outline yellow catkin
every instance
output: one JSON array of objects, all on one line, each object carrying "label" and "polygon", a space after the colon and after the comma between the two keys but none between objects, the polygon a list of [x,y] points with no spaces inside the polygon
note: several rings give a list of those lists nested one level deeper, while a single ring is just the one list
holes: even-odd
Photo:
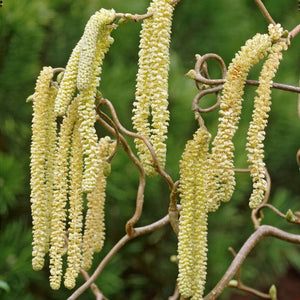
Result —
[{"label": "yellow catkin", "polygon": [[193,300],[202,299],[206,280],[207,243],[207,180],[208,165],[207,164],[210,135],[205,129],[200,128],[194,135],[193,140],[188,141],[180,163],[180,187],[181,209],[179,223],[178,250],[179,267],[178,282],[179,291],[183,297],[192,297]]},{"label": "yellow catkin", "polygon": [[56,152],[57,130],[56,116],[54,110],[55,101],[58,91],[58,87],[57,83],[52,82],[49,91],[49,95],[47,107],[47,121],[46,128],[47,126],[46,145],[46,157],[45,170],[46,180],[45,178],[46,186],[46,193],[48,208],[47,210],[48,214],[47,218],[48,220],[48,226],[47,224],[48,229],[47,242],[48,240],[47,252],[49,249],[49,243],[51,228],[50,229],[51,221],[51,207],[53,199],[54,180],[55,160]]},{"label": "yellow catkin", "polygon": [[98,139],[94,126],[96,118],[95,105],[95,98],[98,85],[99,87],[100,78],[99,76],[102,70],[101,68],[104,57],[110,46],[114,41],[110,34],[115,27],[114,25],[108,25],[115,19],[115,12],[112,10],[107,10],[101,9],[100,13],[102,20],[102,24],[99,29],[93,68],[92,75],[88,88],[80,92],[80,100],[78,109],[80,121],[81,121],[80,132],[82,139],[82,143],[84,158],[83,190],[86,194],[92,192],[96,184],[96,181],[99,170],[98,153],[99,151],[97,143]]},{"label": "yellow catkin", "polygon": [[66,67],[63,78],[61,82],[57,97],[55,103],[55,112],[57,116],[63,116],[65,113],[69,104],[74,96],[76,89],[76,82],[78,71],[78,67],[81,48],[82,40],[80,40],[73,50]]},{"label": "yellow catkin", "polygon": [[69,207],[69,220],[68,239],[67,262],[67,267],[65,275],[64,285],[70,289],[74,288],[76,283],[76,279],[79,273],[81,264],[82,231],[83,223],[83,219],[82,212],[83,208],[82,193],[82,181],[83,161],[81,141],[79,130],[79,123],[76,121],[72,136],[72,143],[70,157],[70,171],[69,178],[70,176]]},{"label": "yellow catkin", "polygon": [[253,183],[253,191],[250,197],[249,206],[253,209],[259,206],[263,200],[267,187],[267,183],[265,177],[265,169],[264,171],[265,164],[263,160],[264,158],[264,146],[263,142],[265,138],[265,129],[267,125],[271,102],[271,91],[272,81],[275,76],[281,60],[282,58],[282,51],[287,49],[287,46],[285,42],[278,42],[272,45],[269,55],[263,66],[259,79],[259,86],[256,91],[257,95],[254,102],[254,109],[248,132],[247,140],[248,140],[247,146],[249,167]]},{"label": "yellow catkin", "polygon": [[31,150],[31,160],[30,164],[31,170],[31,179],[30,183],[31,187],[31,205],[33,229],[33,249],[32,253],[33,257],[32,264],[34,270],[41,270],[44,264],[44,257],[48,249],[49,235],[49,210],[47,193],[48,193],[46,181],[46,173],[45,169],[47,161],[47,140],[48,134],[47,129],[48,111],[47,107],[49,99],[51,79],[53,78],[53,71],[51,67],[44,67],[39,76],[36,83],[35,92],[33,96],[34,101],[33,106],[32,133]]},{"label": "yellow catkin", "polygon": [[52,289],[59,289],[61,281],[62,271],[62,256],[64,251],[66,226],[66,207],[68,190],[68,160],[71,141],[71,134],[77,117],[78,105],[78,97],[76,97],[68,108],[67,112],[60,129],[55,163],[54,192],[54,198],[52,204],[51,233],[49,255],[50,253],[50,285]]},{"label": "yellow catkin", "polygon": [[106,180],[106,176],[103,172],[106,164],[106,159],[112,152],[115,146],[115,142],[110,139],[110,137],[105,137],[100,139],[99,144],[100,153],[99,166],[100,170],[96,186],[93,192],[87,195],[88,207],[85,223],[85,227],[83,241],[83,250],[82,269],[89,270],[92,264],[93,253],[101,251],[104,242],[105,234],[104,212],[105,196]]},{"label": "yellow catkin", "polygon": [[210,160],[210,188],[209,211],[215,211],[219,206],[221,201],[225,202],[229,201],[233,193],[235,186],[235,182],[233,160],[234,145],[232,139],[236,131],[240,117],[242,105],[245,81],[251,67],[261,59],[266,56],[267,52],[271,46],[271,37],[267,34],[256,34],[252,39],[248,40],[235,57],[230,64],[228,70],[225,80],[220,106],[220,116],[217,134],[213,141],[213,145]]},{"label": "yellow catkin", "polygon": [[[146,137],[152,144],[161,168],[165,168],[166,152],[166,146],[165,141],[167,137],[166,135],[168,128],[169,115],[168,106],[168,82],[169,60],[169,52],[172,17],[174,7],[171,5],[169,0],[153,0],[148,9],[148,13],[154,12],[153,16],[144,20],[142,27],[140,44],[139,59],[139,68],[137,78],[136,90],[132,121],[134,127],[138,133]],[[153,167],[152,157],[147,147],[141,139],[135,139],[135,143],[138,151],[138,153],[147,175],[152,177],[157,175]],[[150,125],[149,119],[151,114],[152,121]]]},{"label": "yellow catkin", "polygon": [[79,63],[78,70],[77,83],[77,87],[79,91],[86,90],[89,86],[93,73],[94,61],[97,49],[97,42],[98,36],[110,34],[111,30],[114,26],[108,24],[112,23],[115,16],[115,10],[109,10],[101,9],[92,16],[87,23],[82,39],[82,43]]}]

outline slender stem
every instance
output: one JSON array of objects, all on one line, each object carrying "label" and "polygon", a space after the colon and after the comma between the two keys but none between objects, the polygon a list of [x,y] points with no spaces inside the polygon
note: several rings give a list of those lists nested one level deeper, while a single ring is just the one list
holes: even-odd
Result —
[{"label": "slender stem", "polygon": [[[126,153],[132,161],[137,167],[139,172],[139,184],[137,192],[136,203],[136,207],[134,215],[128,221],[126,225],[126,231],[129,236],[132,236],[134,233],[134,229],[133,227],[137,222],[140,218],[142,212],[144,200],[144,191],[146,183],[145,174],[144,170],[140,162],[133,153],[128,144],[123,136],[119,135],[123,148]],[[114,128],[108,125],[105,121],[100,118],[96,119],[108,130],[114,134],[117,132]],[[106,118],[110,119],[107,115]]]},{"label": "slender stem", "polygon": [[296,35],[300,33],[300,24],[298,25],[293,29],[290,31],[289,35],[289,39],[292,40]]},{"label": "slender stem", "polygon": [[[257,296],[266,299],[270,299],[270,298],[269,294],[266,294],[259,291],[253,288],[247,286],[243,284],[241,277],[242,270],[241,269],[241,265],[240,267],[237,271],[236,275],[237,281],[237,285],[230,285],[230,283],[229,282],[229,286],[237,289]],[[228,249],[234,257],[236,257],[236,253],[232,247],[229,247]]]},{"label": "slender stem", "polygon": [[134,15],[127,13],[117,13],[115,14],[115,18],[113,22],[117,19],[120,18],[122,18],[126,20],[127,21],[131,21],[138,22],[148,18],[152,16],[156,12],[154,11],[152,12],[140,15],[138,14],[134,14]]},{"label": "slender stem", "polygon": [[292,243],[300,244],[300,235],[292,234],[281,230],[275,227],[267,225],[262,225],[249,237],[235,257],[224,275],[214,288],[208,295],[204,297],[204,300],[212,300],[216,299],[223,291],[227,287],[229,282],[233,277],[241,266],[243,262],[250,252],[261,239],[268,236],[273,237]]},{"label": "slender stem", "polygon": [[60,67],[56,68],[54,68],[53,71],[53,73],[61,72],[65,72],[65,69]]},{"label": "slender stem", "polygon": [[177,300],[180,295],[178,287],[178,286],[176,283],[173,295],[168,297],[168,300]]},{"label": "slender stem", "polygon": [[109,100],[101,98],[101,102],[102,104],[107,106],[109,109],[112,115],[113,119],[115,123],[119,129],[121,131],[127,135],[136,138],[143,140],[143,141],[146,145],[151,153],[155,169],[164,179],[168,182],[170,190],[172,190],[174,186],[174,183],[172,179],[168,173],[160,167],[160,166],[157,159],[156,154],[152,146],[148,140],[142,135],[132,132],[123,127],[118,118],[114,108],[112,104]]},{"label": "slender stem", "polygon": [[256,4],[257,4],[263,15],[268,22],[269,23],[275,25],[276,25],[276,23],[271,16],[261,0],[254,0]]},{"label": "slender stem", "polygon": [[[107,298],[105,298],[103,294],[99,289],[95,283],[92,283],[90,286],[96,298],[96,300],[107,300]],[[81,269],[80,268],[80,272],[86,281],[88,281],[90,279],[89,275],[85,270]]]},{"label": "slender stem", "polygon": [[180,0],[173,0],[170,4],[175,6],[176,4],[180,2]]},{"label": "slender stem", "polygon": [[[203,75],[196,74],[195,79],[196,80],[202,83],[209,84],[207,85],[223,84],[225,83],[225,79],[208,79],[202,76]],[[298,93],[300,93],[300,87],[297,87],[289,85],[278,83],[272,83],[272,88],[288,91]],[[257,86],[259,85],[259,81],[255,80],[246,80],[245,83],[246,85]]]},{"label": "slender stem", "polygon": [[141,227],[135,228],[134,235],[130,236],[127,234],[120,239],[117,243],[108,253],[103,259],[98,266],[94,272],[87,281],[74,292],[68,299],[69,300],[73,300],[78,298],[100,275],[106,265],[112,258],[126,243],[132,239],[137,237],[154,231],[164,226],[169,223],[169,217],[167,214],[166,216],[159,220],[151,224]]}]

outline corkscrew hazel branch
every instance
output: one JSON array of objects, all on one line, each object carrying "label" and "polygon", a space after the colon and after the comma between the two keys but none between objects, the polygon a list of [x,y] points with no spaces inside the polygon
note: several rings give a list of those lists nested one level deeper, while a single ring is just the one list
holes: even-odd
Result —
[{"label": "corkscrew hazel branch", "polygon": [[276,25],[276,23],[273,19],[270,14],[261,0],[254,0],[257,5],[261,11],[263,15],[270,24]]},{"label": "corkscrew hazel branch", "polygon": [[169,223],[169,216],[167,215],[155,222],[145,226],[135,228],[135,229],[132,235],[127,234],[121,238],[102,260],[94,272],[87,281],[74,292],[67,300],[73,300],[78,298],[99,276],[107,264],[113,257],[126,243],[135,238],[141,235],[147,234],[165,226],[165,225]]},{"label": "corkscrew hazel branch", "polygon": [[[97,117],[97,121],[105,128],[110,132],[115,135],[119,134],[118,135],[119,137],[124,150],[127,154],[129,157],[137,167],[139,172],[139,183],[136,200],[136,208],[134,214],[127,223],[126,226],[126,231],[129,236],[135,235],[134,234],[134,229],[133,227],[135,223],[139,220],[142,212],[144,200],[144,191],[146,183],[144,170],[140,162],[133,153],[125,139],[118,131],[118,128],[113,127],[106,123],[103,119]],[[113,123],[113,122],[108,116],[104,117],[109,120],[110,120],[109,123]],[[105,115],[102,111],[101,116]]]},{"label": "corkscrew hazel branch", "polygon": [[[227,286],[235,288],[241,291],[243,291],[261,298],[266,299],[272,299],[270,295],[257,290],[257,289],[252,288],[243,284],[241,277],[241,267],[243,266],[240,266],[236,274],[237,280],[231,280]],[[229,247],[228,249],[234,257],[236,257],[236,253],[232,247]]]},{"label": "corkscrew hazel branch", "polygon": [[228,285],[230,281],[236,273],[250,252],[255,246],[259,241],[266,237],[272,237],[292,243],[300,244],[300,235],[293,234],[279,229],[275,227],[267,225],[262,225],[250,236],[241,248],[234,259],[224,275],[221,279],[209,294],[204,297],[203,300],[214,300],[218,298],[218,297]]},{"label": "corkscrew hazel branch", "polygon": [[106,105],[109,109],[112,115],[113,119],[115,123],[119,129],[121,131],[125,134],[132,137],[140,139],[145,143],[150,152],[152,156],[153,162],[155,169],[167,182],[169,186],[170,190],[172,190],[174,185],[174,183],[172,179],[168,173],[160,167],[159,163],[157,159],[156,154],[152,146],[149,142],[143,135],[132,132],[123,127],[118,119],[116,112],[112,104],[109,100],[102,98],[100,104]]},{"label": "corkscrew hazel branch", "polygon": [[[226,66],[224,70],[225,65],[223,59],[219,56],[213,53],[209,53],[202,56],[197,56],[198,58],[197,63],[196,61],[194,73],[190,73],[190,76],[188,76],[196,81],[202,83],[206,85],[223,85],[225,82],[224,76],[222,79],[212,79],[204,77],[201,72],[201,67],[205,64],[208,59],[213,59],[217,60],[222,67],[221,69],[223,76],[226,71],[227,73]],[[273,88],[292,92],[299,93],[300,93],[300,87],[297,87],[289,85],[278,83],[273,82],[272,85]],[[248,78],[245,82],[246,85],[257,86],[260,84],[257,80],[248,80]],[[300,24],[299,26],[299,31],[300,29]]]}]

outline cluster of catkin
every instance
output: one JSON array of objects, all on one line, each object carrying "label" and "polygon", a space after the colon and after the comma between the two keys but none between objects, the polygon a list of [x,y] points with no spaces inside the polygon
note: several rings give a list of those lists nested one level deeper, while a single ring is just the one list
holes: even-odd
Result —
[{"label": "cluster of catkin", "polygon": [[[115,11],[102,9],[92,16],[86,25],[84,33],[71,55],[60,83],[53,82],[53,69],[49,67],[44,67],[37,80],[33,101],[33,110],[31,156],[31,202],[33,225],[33,270],[39,270],[43,268],[46,253],[49,252],[50,260],[50,285],[54,290],[60,287],[63,270],[63,256],[67,251],[67,266],[64,278],[64,285],[71,290],[75,285],[75,281],[81,268],[88,270],[91,266],[94,252],[100,252],[104,239],[104,207],[106,180],[107,175],[104,171],[107,159],[114,149],[114,142],[108,137],[98,139],[94,125],[96,120],[95,107],[95,98],[100,79],[101,67],[103,59],[113,41],[110,35],[114,27]],[[87,211],[85,217],[82,215],[86,201]],[[62,121],[57,123],[57,117],[62,117]]]},{"label": "cluster of catkin", "polygon": [[210,134],[204,128],[200,128],[194,135],[193,140],[187,142],[180,165],[180,189],[181,207],[179,224],[178,249],[179,270],[178,279],[179,291],[184,298],[190,297],[194,300],[202,299],[203,295],[206,277],[207,245],[207,213],[217,210],[221,202],[230,201],[235,185],[233,158],[234,145],[232,139],[237,129],[241,111],[245,81],[251,67],[261,59],[268,55],[263,65],[259,80],[259,85],[256,91],[253,114],[248,133],[248,140],[247,147],[250,172],[253,182],[253,190],[249,203],[251,208],[257,207],[263,200],[267,185],[265,177],[263,143],[265,135],[265,129],[271,102],[270,97],[272,82],[282,57],[282,51],[287,49],[286,41],[281,39],[283,32],[281,25],[269,25],[269,34],[257,34],[245,44],[236,55],[229,66],[224,85],[220,106],[220,116],[217,134],[212,143],[211,153],[209,153]]},{"label": "cluster of catkin", "polygon": [[[153,0],[150,5],[147,12],[154,14],[149,18],[145,19],[142,25],[139,56],[139,67],[138,71],[134,106],[132,119],[134,129],[151,143],[155,152],[160,167],[164,170],[166,158],[166,146],[165,142],[167,135],[169,117],[168,104],[168,83],[169,61],[169,52],[172,17],[174,5],[170,4],[171,0]],[[137,138],[135,142],[139,157],[148,176],[153,177],[157,175],[153,165],[153,159],[149,150],[143,141]]]}]

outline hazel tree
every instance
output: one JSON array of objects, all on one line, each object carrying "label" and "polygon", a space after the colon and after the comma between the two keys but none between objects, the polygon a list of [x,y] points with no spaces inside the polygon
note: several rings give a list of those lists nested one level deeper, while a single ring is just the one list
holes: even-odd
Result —
[{"label": "hazel tree", "polygon": [[[215,54],[196,55],[195,69],[189,71],[186,75],[194,81],[200,91],[193,100],[193,110],[199,126],[192,139],[187,141],[179,164],[180,172],[177,182],[165,170],[169,116],[168,105],[168,84],[170,39],[173,12],[179,0],[152,0],[145,15],[135,15],[100,9],[88,20],[83,35],[73,50],[65,68],[43,67],[36,82],[35,93],[28,99],[33,102],[31,157],[31,205],[33,229],[32,267],[37,271],[43,268],[47,253],[50,258],[50,287],[55,290],[60,289],[62,278],[67,289],[75,288],[77,276],[81,273],[86,280],[68,299],[76,299],[90,286],[97,299],[104,297],[95,283],[104,267],[125,244],[141,235],[148,234],[170,223],[178,239],[178,273],[175,292],[169,299],[216,299],[228,285],[267,299],[277,299],[275,286],[266,294],[244,285],[239,276],[233,280],[251,249],[263,238],[269,236],[300,245],[300,235],[292,234],[270,225],[261,225],[261,211],[267,207],[279,216],[294,224],[300,224],[299,213],[290,211],[284,214],[268,202],[270,193],[270,179],[264,160],[264,139],[271,103],[271,92],[273,87],[300,94],[300,88],[273,82],[277,69],[292,40],[300,31],[300,24],[290,31],[285,30],[273,20],[263,3],[259,0],[254,0],[269,24],[264,33],[258,33],[247,41],[236,54],[227,68],[222,58]],[[224,275],[211,291],[204,296],[207,268],[208,213],[222,208],[220,203],[229,201],[236,187],[235,172],[250,173],[253,184],[249,203],[255,230],[238,252]],[[140,36],[139,55],[135,99],[132,105],[132,121],[134,132],[128,130],[121,124],[113,104],[101,94],[100,77],[105,56],[114,40],[113,33],[118,27],[131,21],[143,22]],[[137,191],[135,212],[125,225],[126,234],[112,247],[91,276],[87,273],[92,265],[93,257],[102,249],[105,238],[104,210],[106,193],[105,188],[116,153],[122,151],[120,145],[139,171],[139,183]],[[135,227],[142,214],[146,182],[155,176],[159,176],[168,183],[170,190],[169,210],[163,218],[143,227]],[[247,136],[248,169],[236,169],[233,162],[235,145],[233,138],[238,128],[246,84],[257,86],[253,112]],[[202,115],[219,108],[217,135],[212,140]],[[208,59],[218,60],[223,75],[222,79],[210,79],[207,67]],[[216,93],[217,103],[210,108],[202,109],[199,104],[203,96]],[[258,81],[247,79],[252,67],[265,58]],[[100,139],[95,128],[97,122],[111,134]],[[137,155],[131,149],[124,136],[134,139]],[[110,115],[103,112],[104,107],[109,111]],[[66,255],[66,268],[62,267]],[[88,209],[84,216],[84,205]]]}]

